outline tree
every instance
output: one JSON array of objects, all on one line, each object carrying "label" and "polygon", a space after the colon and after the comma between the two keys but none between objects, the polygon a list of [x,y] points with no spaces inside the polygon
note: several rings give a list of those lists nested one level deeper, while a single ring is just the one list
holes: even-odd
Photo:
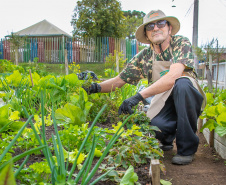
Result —
[{"label": "tree", "polygon": [[126,37],[128,37],[130,39],[134,39],[135,37],[135,33],[137,28],[141,25],[143,21],[143,17],[145,16],[145,13],[141,11],[142,12],[134,10],[133,11],[129,10],[130,11],[123,11],[124,15],[126,18]]},{"label": "tree", "polygon": [[74,10],[74,14],[72,18],[71,24],[73,25],[73,35],[75,36],[102,37],[106,37],[104,36],[110,37],[121,38],[125,36],[125,18],[121,9],[121,4],[116,0],[80,0],[82,1],[77,1],[77,4]]},{"label": "tree", "polygon": [[8,40],[10,43],[10,47],[12,50],[13,51],[12,60],[14,60],[14,64],[16,65],[20,64],[19,63],[18,59],[19,57],[18,51],[20,47],[24,45],[24,42],[26,37],[24,37],[24,38],[18,35],[13,34],[15,33],[10,33],[12,34],[10,35]]},{"label": "tree", "polygon": [[[217,64],[218,64],[217,69],[217,71],[219,71],[219,58],[222,54],[224,50],[224,48],[219,49],[218,43],[217,39],[214,39],[214,38],[209,42],[208,42],[205,44],[201,45],[201,47],[196,47],[194,50],[197,56],[199,61],[205,61],[206,71],[208,86],[211,93],[212,91],[212,74],[211,74],[209,66],[210,56],[212,56],[212,60],[214,61],[215,59]],[[216,49],[215,47],[216,41],[217,43]],[[217,86],[217,80],[216,81],[216,88]],[[218,73],[217,74],[217,78],[218,80]]]}]

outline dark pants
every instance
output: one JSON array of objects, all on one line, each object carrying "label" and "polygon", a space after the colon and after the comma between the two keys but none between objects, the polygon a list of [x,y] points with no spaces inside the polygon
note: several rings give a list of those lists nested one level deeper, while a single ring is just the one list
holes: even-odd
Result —
[{"label": "dark pants", "polygon": [[151,121],[151,125],[157,126],[162,132],[156,132],[156,138],[160,140],[162,144],[167,145],[171,144],[176,137],[177,152],[179,155],[183,155],[185,156],[194,154],[197,150],[199,142],[199,138],[196,134],[197,128],[197,120],[201,112],[201,107],[203,99],[202,95],[194,88],[190,80],[186,78],[179,78],[176,82],[173,90],[170,96],[167,100],[163,108],[158,115],[155,116]]}]

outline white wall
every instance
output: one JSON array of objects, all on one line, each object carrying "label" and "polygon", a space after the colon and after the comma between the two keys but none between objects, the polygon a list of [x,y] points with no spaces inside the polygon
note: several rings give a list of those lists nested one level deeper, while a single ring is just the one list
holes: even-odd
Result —
[{"label": "white wall", "polygon": [[[219,67],[218,80],[220,82],[224,82],[225,80],[225,72],[226,74],[225,69],[226,62],[222,62],[224,63],[219,63]],[[216,80],[217,76],[217,64],[212,64],[213,68],[213,80]]]}]

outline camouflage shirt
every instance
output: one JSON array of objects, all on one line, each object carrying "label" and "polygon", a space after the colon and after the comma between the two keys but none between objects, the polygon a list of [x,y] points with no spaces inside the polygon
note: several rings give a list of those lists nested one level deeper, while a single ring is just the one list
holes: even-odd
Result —
[{"label": "camouflage shirt", "polygon": [[[162,53],[158,54],[155,53],[155,60],[158,61],[168,61],[172,60],[173,63],[181,63],[185,65],[185,71],[189,73],[192,77],[196,76],[194,72],[194,62],[193,58],[192,47],[190,42],[187,37],[180,36],[176,35],[178,36],[172,36],[170,46],[171,44],[172,52],[172,57],[169,47],[164,51]],[[146,48],[141,51],[131,59],[124,70],[119,75],[121,79],[127,83],[135,85],[139,82],[140,79],[144,78],[148,78],[149,82],[151,82],[152,65],[153,59],[153,51],[152,46]]]}]

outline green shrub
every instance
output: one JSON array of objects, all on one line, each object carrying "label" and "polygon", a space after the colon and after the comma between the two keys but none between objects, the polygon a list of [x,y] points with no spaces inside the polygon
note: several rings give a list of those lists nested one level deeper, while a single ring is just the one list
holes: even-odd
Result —
[{"label": "green shrub", "polygon": [[0,59],[0,73],[10,73],[14,71],[15,70],[19,70],[20,73],[24,73],[24,71],[23,67],[15,65],[10,61],[4,59]]}]

